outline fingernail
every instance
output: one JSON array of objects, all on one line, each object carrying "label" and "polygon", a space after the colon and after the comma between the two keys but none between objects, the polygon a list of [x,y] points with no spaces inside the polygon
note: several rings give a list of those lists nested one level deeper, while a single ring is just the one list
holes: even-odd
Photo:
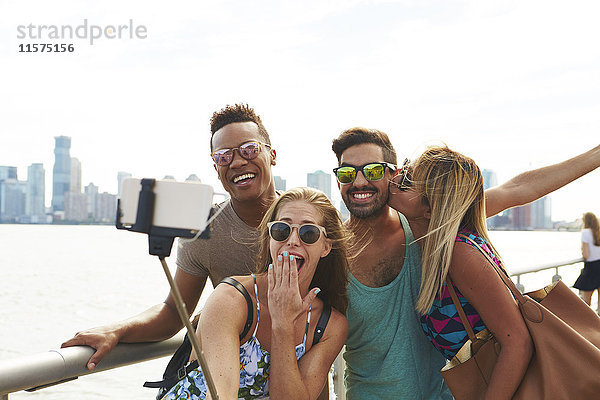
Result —
[{"label": "fingernail", "polygon": [[278,255],[278,261],[282,261],[283,259],[281,255]]},{"label": "fingernail", "polygon": [[268,268],[271,269],[273,268],[273,265],[271,264],[269,264]]},{"label": "fingernail", "polygon": [[91,370],[93,370],[96,366],[96,364],[94,363],[89,363],[88,365],[88,369]]},{"label": "fingernail", "polygon": [[318,294],[321,290],[322,289],[318,288],[315,290],[315,294]]},{"label": "fingernail", "polygon": [[294,259],[294,255],[290,255],[290,261],[293,261]]},{"label": "fingernail", "polygon": [[286,251],[283,252],[283,257],[288,257],[288,252]]}]

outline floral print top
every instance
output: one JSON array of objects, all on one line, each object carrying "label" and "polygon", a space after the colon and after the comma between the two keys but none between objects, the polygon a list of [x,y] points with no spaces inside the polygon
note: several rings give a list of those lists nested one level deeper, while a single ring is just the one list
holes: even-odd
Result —
[{"label": "floral print top", "polygon": [[[258,297],[258,293],[255,276],[253,274],[254,283],[254,287],[257,306],[257,323],[253,334],[249,340],[240,346],[240,385],[238,393],[238,399],[242,400],[259,399],[268,398],[269,392],[270,354],[260,344],[256,336],[258,325],[260,321],[260,307]],[[177,383],[161,400],[198,399],[205,399],[208,390],[204,376],[199,366]],[[307,333],[310,321],[311,310],[309,307],[305,332],[302,343],[295,347],[297,361],[305,354]]]}]

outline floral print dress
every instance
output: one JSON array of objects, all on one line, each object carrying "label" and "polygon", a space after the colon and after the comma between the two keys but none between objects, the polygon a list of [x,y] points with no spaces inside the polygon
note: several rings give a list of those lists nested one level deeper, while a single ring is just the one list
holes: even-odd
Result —
[{"label": "floral print dress", "polygon": [[[269,394],[270,354],[260,344],[256,336],[258,325],[260,321],[260,307],[258,297],[258,293],[255,276],[252,275],[254,282],[254,287],[257,304],[257,323],[252,336],[248,341],[240,346],[240,385],[238,393],[238,400],[244,400],[268,398]],[[161,400],[198,399],[205,399],[208,390],[204,376],[199,366],[177,383]],[[295,347],[297,361],[305,354],[306,348],[306,340],[310,319],[311,309],[309,308],[303,342]]]}]

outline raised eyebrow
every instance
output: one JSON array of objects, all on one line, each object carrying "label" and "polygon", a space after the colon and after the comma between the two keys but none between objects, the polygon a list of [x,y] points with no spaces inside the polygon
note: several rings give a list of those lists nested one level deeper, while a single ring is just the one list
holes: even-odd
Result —
[{"label": "raised eyebrow", "polygon": [[253,142],[256,143],[261,143],[260,140],[256,139],[249,139],[251,140],[247,140],[241,143],[236,146],[232,147],[224,147],[213,151],[215,152],[223,150],[231,150],[239,147],[245,144]]},{"label": "raised eyebrow", "polygon": [[[297,225],[301,225],[299,226],[306,224],[321,225],[311,220],[302,220],[300,224]],[[291,226],[292,222],[291,218],[281,218],[278,220],[289,223]]]},{"label": "raised eyebrow", "polygon": [[371,161],[361,165],[348,164],[350,163],[343,162],[340,166],[341,167],[345,166],[357,168],[363,167],[367,165],[374,164],[385,164],[385,162],[379,161]]}]

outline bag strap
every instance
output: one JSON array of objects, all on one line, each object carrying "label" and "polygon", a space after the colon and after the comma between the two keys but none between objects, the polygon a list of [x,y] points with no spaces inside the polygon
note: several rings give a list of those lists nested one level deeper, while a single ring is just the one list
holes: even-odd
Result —
[{"label": "bag strap", "polygon": [[453,285],[452,281],[448,275],[446,279],[446,284],[455,307],[458,313],[462,323],[464,327],[467,332],[469,338],[473,343],[476,340],[474,331],[459,300]]},{"label": "bag strap", "polygon": [[492,259],[487,252],[485,252],[479,244],[469,237],[460,233],[458,236],[463,238],[476,247],[484,256],[494,268],[494,269],[498,275],[511,292],[519,304],[522,305],[528,301],[523,295],[517,288],[513,281],[508,275],[503,268],[501,269]]},{"label": "bag strap", "polygon": [[[175,362],[179,362],[179,358],[178,354],[186,356],[182,366],[174,371],[173,375],[169,376],[163,376],[164,379],[160,381],[148,381],[143,384],[144,387],[161,389],[157,398],[161,398],[164,394],[163,389],[165,388],[168,390],[189,373],[199,367],[199,362],[195,360],[188,364],[187,360],[191,351],[191,345],[186,334],[182,343],[169,363],[166,370],[169,370],[171,364]],[[234,287],[243,295],[246,300],[248,308],[248,314],[244,329],[240,337],[240,341],[248,333],[253,321],[253,303],[245,287],[239,282],[233,278],[228,277],[220,281]]]},{"label": "bag strap", "polygon": [[323,335],[331,314],[331,305],[325,302],[323,304],[323,309],[320,317],[317,323],[312,344],[313,346],[319,342]]},{"label": "bag strap", "polygon": [[239,282],[233,278],[229,277],[225,277],[220,283],[225,283],[230,285],[237,289],[244,297],[247,303],[247,319],[243,331],[240,335],[240,340],[244,338],[247,334],[252,326],[253,318],[253,304],[249,294],[244,286]]},{"label": "bag strap", "polygon": [[[157,389],[165,388],[170,389],[178,382],[199,366],[198,360],[195,360],[190,363],[181,367],[177,370],[175,374],[160,381],[146,381],[143,385],[143,387],[152,388],[159,388]],[[157,397],[158,398],[162,398],[161,391]]]}]

